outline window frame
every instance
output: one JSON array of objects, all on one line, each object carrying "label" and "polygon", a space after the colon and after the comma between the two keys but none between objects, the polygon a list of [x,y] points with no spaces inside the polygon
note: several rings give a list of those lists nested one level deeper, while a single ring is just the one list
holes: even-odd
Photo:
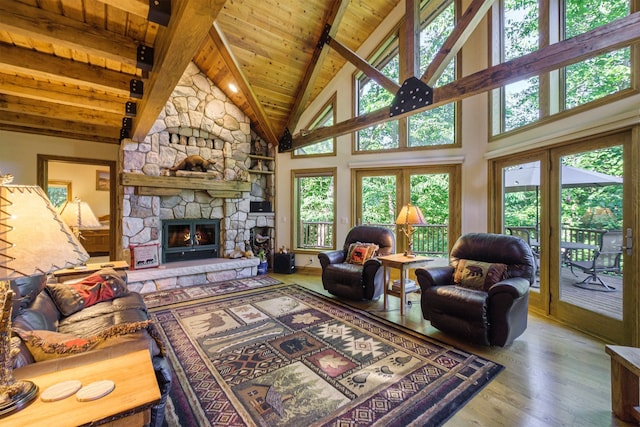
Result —
[{"label": "window frame", "polygon": [[[337,124],[337,113],[336,109],[337,103],[337,95],[335,92],[327,102],[323,105],[309,122],[305,129],[312,130],[317,129],[319,124],[324,122],[327,117],[331,115],[333,120],[333,124]],[[332,156],[336,156],[336,137],[334,136],[328,139],[309,145],[311,146],[331,140],[332,151],[324,153],[296,154],[299,149],[295,149],[291,151],[291,158],[329,157]]]},{"label": "window frame", "polygon": [[[490,143],[501,139],[533,128],[539,125],[557,121],[580,113],[639,93],[638,62],[638,47],[632,44],[625,47],[631,49],[631,58],[630,87],[601,97],[568,109],[564,108],[566,104],[565,93],[565,66],[537,76],[539,80],[538,96],[539,104],[538,120],[506,131],[504,129],[505,123],[505,85],[489,92],[489,133],[488,138]],[[563,40],[565,24],[565,0],[559,0],[553,2],[539,1],[538,32],[538,49]],[[504,62],[504,0],[498,0],[492,7],[488,39],[489,47],[489,64],[494,65]],[[637,1],[629,0],[630,13],[635,13]],[[587,59],[596,58],[598,54]]]},{"label": "window frame", "polygon": [[[291,169],[291,187],[292,191],[291,216],[291,249],[297,253],[306,254],[316,254],[324,251],[336,249],[337,213],[337,167],[327,167],[329,168],[295,169]],[[332,225],[332,237],[330,247],[312,247],[300,245],[300,231],[298,226],[300,223],[300,191],[298,185],[298,178],[309,178],[311,177],[331,177],[333,181],[333,205],[332,212],[333,216]]]},{"label": "window frame", "polygon": [[[352,132],[352,154],[356,155],[376,153],[427,150],[460,147],[462,111],[460,100],[454,103],[454,116],[453,120],[454,134],[452,144],[427,145],[410,145],[410,130],[408,117],[397,120],[397,147],[377,150],[364,150],[358,149],[360,131]],[[393,56],[400,55],[400,36],[401,24],[398,24],[382,41],[367,61],[378,69],[384,68]],[[420,32],[430,24],[441,12],[452,4],[454,5],[454,18],[457,22],[461,8],[461,0],[447,0],[440,3],[432,2],[425,2],[421,7]],[[370,80],[362,71],[357,70],[352,74],[353,99],[353,117],[359,117],[359,93],[361,82],[366,79]],[[460,78],[462,55],[460,51],[455,59],[455,79]],[[393,120],[385,123],[393,123]]]}]

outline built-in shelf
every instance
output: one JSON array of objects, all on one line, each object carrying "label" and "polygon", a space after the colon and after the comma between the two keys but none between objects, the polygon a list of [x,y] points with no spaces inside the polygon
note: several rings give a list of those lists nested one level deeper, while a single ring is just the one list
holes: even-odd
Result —
[{"label": "built-in shelf", "polygon": [[[248,157],[255,160],[260,160],[273,161],[276,159],[273,157],[261,155],[249,154]],[[272,170],[253,169],[249,169],[249,173],[260,174],[273,174],[276,172]]]}]

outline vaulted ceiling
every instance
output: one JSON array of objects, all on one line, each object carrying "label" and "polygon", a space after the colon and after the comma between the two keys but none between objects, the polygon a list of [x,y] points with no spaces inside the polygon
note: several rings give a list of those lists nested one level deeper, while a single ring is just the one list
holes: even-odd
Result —
[{"label": "vaulted ceiling", "polygon": [[[356,51],[400,0],[325,0],[321,1],[269,0],[0,0],[0,129],[27,132],[118,144],[124,135],[141,141],[148,132],[189,62],[193,60],[250,118],[254,131],[275,145],[287,127],[293,124],[306,104],[315,97],[346,61],[334,51],[324,48],[320,40],[328,34],[352,50]],[[230,90],[231,83],[237,88],[237,93]]]},{"label": "vaulted ceiling", "polygon": [[[126,136],[141,141],[147,135],[190,61],[194,62],[229,98],[247,114],[256,133],[272,144],[278,144],[289,129],[294,130],[303,110],[322,90],[348,60],[390,91],[399,91],[400,85],[387,79],[354,53],[401,0],[0,0],[0,129],[117,144]],[[627,17],[568,40],[544,47],[528,55],[462,77],[447,86],[433,88],[433,104],[398,117],[477,94],[505,84],[540,74],[640,40],[640,12]],[[436,80],[440,71],[457,53],[495,0],[469,0],[467,8],[460,14],[455,29],[423,75],[414,77],[428,85]],[[293,138],[289,141],[294,148],[370,126],[390,119],[389,107]],[[420,0],[402,0],[406,7],[400,50],[405,69],[415,68],[410,59],[415,48],[415,30]],[[431,0],[427,5],[434,8],[448,0]]]}]

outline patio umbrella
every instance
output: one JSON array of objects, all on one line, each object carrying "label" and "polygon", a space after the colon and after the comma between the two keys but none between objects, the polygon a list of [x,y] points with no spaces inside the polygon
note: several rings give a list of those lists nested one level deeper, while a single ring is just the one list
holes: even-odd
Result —
[{"label": "patio umbrella", "polygon": [[[504,171],[504,178],[503,180],[505,192],[513,192],[536,191],[536,205],[538,202],[538,194],[540,183],[540,162],[532,162],[520,165],[518,168],[511,169]],[[561,174],[562,188],[577,187],[585,187],[614,185],[623,183],[623,178],[585,169],[566,165],[562,165]],[[536,206],[536,225],[538,221],[538,207]]]},{"label": "patio umbrella", "polygon": [[[622,184],[623,180],[619,177],[572,166],[562,165],[562,171],[561,175],[562,183],[562,187],[576,187],[599,186]],[[524,164],[517,168],[506,170],[504,173],[504,187],[506,192],[536,191],[540,184],[540,163],[538,162]]]}]

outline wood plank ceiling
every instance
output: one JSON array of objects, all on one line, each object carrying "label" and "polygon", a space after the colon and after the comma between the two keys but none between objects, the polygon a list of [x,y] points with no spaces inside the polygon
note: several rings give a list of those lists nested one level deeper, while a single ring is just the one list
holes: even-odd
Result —
[{"label": "wood plank ceiling", "polygon": [[[319,41],[327,34],[351,50],[356,51],[400,0],[326,0],[322,1],[266,0],[0,0],[0,129],[118,144],[123,136],[129,135],[136,140],[142,140],[153,124],[187,65],[191,60],[250,117],[253,129],[270,143],[277,144],[287,127],[294,125],[302,110],[326,85],[346,62],[341,56]],[[229,88],[232,82],[240,90],[236,93]]]},{"label": "wood plank ceiling", "polygon": [[[148,133],[187,66],[191,60],[239,107],[247,114],[256,133],[274,145],[282,141],[286,130],[294,130],[302,111],[326,86],[348,59],[388,90],[395,92],[400,85],[388,80],[355,53],[400,0],[91,0],[0,0],[0,129],[119,144],[124,136],[141,142]],[[390,118],[388,107],[289,139],[290,149],[412,114],[564,66],[640,40],[640,11],[627,17],[516,59],[462,77],[450,84],[432,89],[433,103]],[[455,29],[422,76],[415,75],[415,38],[420,0],[405,0],[405,18],[400,28],[402,44],[399,55],[406,71],[402,82],[413,79],[428,85],[436,80],[441,70],[456,54],[495,0],[470,0],[467,9],[460,14]],[[427,6],[435,8],[446,0],[430,0]]]}]

